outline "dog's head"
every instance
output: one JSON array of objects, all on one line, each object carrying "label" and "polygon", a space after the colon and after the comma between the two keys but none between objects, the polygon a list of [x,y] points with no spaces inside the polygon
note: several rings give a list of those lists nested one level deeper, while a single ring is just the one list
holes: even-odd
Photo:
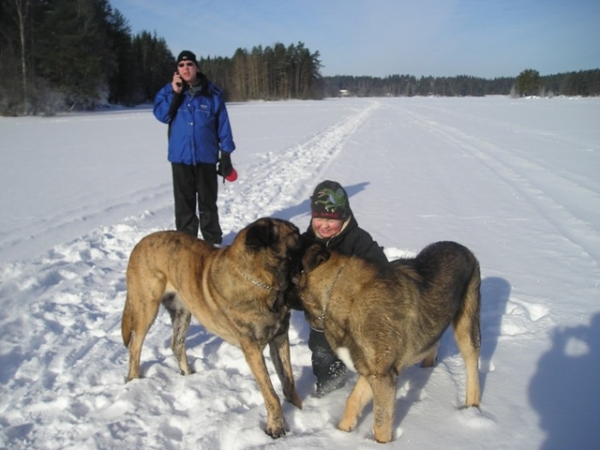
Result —
[{"label": "dog's head", "polygon": [[289,258],[300,250],[300,235],[299,230],[295,225],[288,221],[272,218],[260,218],[247,227],[245,238],[245,244],[248,250],[252,252],[258,252],[264,250],[269,250],[280,257]]},{"label": "dog's head", "polygon": [[302,267],[302,273],[307,275],[311,272],[317,267],[328,260],[329,260],[331,254],[324,244],[317,242],[312,242],[303,252],[301,261]]},{"label": "dog's head", "polygon": [[286,295],[286,302],[292,309],[304,310],[308,313],[315,305],[313,305],[308,294],[309,284],[309,276],[312,271],[330,258],[330,253],[323,244],[312,240],[301,240],[301,248],[300,253],[292,269],[292,284]]},{"label": "dog's head", "polygon": [[285,294],[285,302],[290,308],[298,310],[304,310],[297,287],[303,268],[302,261],[305,253],[308,248],[316,242],[312,239],[304,234],[300,236],[299,250],[293,256],[290,267],[290,278],[291,282],[288,287]]},{"label": "dog's head", "polygon": [[[300,235],[299,230],[295,225],[288,221],[274,218],[261,218],[252,223],[245,229],[244,244],[246,251],[250,254],[256,256],[256,261],[272,274],[277,274],[278,286],[285,287],[289,284],[290,278],[290,272],[293,262],[297,260],[300,249]],[[260,270],[259,266],[255,269]]]}]

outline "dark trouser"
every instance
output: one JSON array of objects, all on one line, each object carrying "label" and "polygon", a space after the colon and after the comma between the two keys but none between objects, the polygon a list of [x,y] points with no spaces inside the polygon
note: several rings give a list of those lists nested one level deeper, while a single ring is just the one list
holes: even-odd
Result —
[{"label": "dark trouser", "polygon": [[345,374],[345,366],[332,349],[327,340],[323,331],[317,331],[311,328],[309,336],[308,345],[312,353],[312,363],[313,373],[316,377],[318,383],[327,383],[329,380],[337,378],[340,374]]},{"label": "dark trouser", "polygon": [[[220,244],[222,240],[222,232],[219,222],[217,203],[218,185],[216,164],[203,164],[191,165],[172,163],[173,186],[175,206],[175,221],[176,229],[198,238],[199,228],[205,241],[215,244]],[[197,212],[197,207],[199,212],[199,218]]]}]

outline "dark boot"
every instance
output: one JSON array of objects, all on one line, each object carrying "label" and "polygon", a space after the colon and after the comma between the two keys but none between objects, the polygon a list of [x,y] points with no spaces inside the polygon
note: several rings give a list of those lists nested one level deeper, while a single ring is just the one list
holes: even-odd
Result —
[{"label": "dark boot", "polygon": [[309,338],[309,348],[312,352],[312,362],[313,372],[317,379],[315,396],[319,398],[324,396],[331,392],[344,386],[346,381],[346,376],[347,370],[344,364],[333,351],[325,337],[324,332],[315,330],[311,328]]}]

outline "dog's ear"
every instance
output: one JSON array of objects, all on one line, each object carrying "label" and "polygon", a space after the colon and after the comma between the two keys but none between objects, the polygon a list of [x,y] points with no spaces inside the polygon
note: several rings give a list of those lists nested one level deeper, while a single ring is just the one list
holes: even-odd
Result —
[{"label": "dog's ear", "polygon": [[291,257],[290,272],[292,276],[296,275],[303,270],[302,265],[302,259],[306,251],[311,245],[315,243],[314,239],[308,237],[304,234],[301,234],[298,240],[298,244],[295,248],[291,249]]},{"label": "dog's ear", "polygon": [[258,251],[262,248],[268,247],[274,243],[277,237],[274,225],[269,219],[261,219],[250,225],[246,233],[245,244],[250,250]]},{"label": "dog's ear", "polygon": [[299,242],[300,250],[300,254],[304,254],[309,247],[316,243],[314,239],[310,237],[306,234],[302,234],[301,233]]},{"label": "dog's ear", "polygon": [[320,243],[316,242],[311,245],[305,252],[302,261],[302,268],[305,273],[309,273],[321,264],[327,261],[330,257],[330,253],[324,245]]}]

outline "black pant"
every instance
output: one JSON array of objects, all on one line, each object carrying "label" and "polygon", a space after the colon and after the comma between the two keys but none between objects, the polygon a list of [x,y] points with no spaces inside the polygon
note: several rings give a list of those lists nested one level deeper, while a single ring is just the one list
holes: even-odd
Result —
[{"label": "black pant", "polygon": [[340,371],[344,370],[345,366],[332,349],[327,340],[323,331],[317,331],[311,328],[309,336],[308,345],[312,353],[311,358],[313,373],[316,377],[318,382],[325,383],[331,379],[337,377]]},{"label": "black pant", "polygon": [[218,185],[216,164],[203,164],[191,165],[172,163],[173,186],[175,206],[175,221],[176,229],[198,238],[199,228],[205,241],[215,244],[220,244],[222,240],[222,232],[219,222],[217,203]]}]

